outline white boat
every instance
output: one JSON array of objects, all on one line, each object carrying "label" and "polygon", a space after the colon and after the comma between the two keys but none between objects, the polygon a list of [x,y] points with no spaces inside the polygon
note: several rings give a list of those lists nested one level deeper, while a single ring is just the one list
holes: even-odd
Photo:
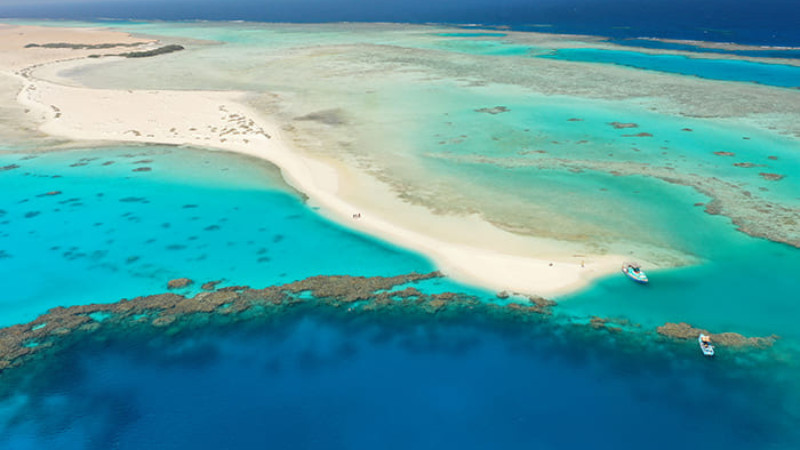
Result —
[{"label": "white boat", "polygon": [[647,275],[642,271],[640,265],[636,263],[625,263],[622,267],[622,272],[628,277],[637,283],[646,284],[649,282]]},{"label": "white boat", "polygon": [[711,337],[701,333],[698,338],[699,345],[704,355],[710,357],[714,356],[715,352],[713,345],[711,343]]}]

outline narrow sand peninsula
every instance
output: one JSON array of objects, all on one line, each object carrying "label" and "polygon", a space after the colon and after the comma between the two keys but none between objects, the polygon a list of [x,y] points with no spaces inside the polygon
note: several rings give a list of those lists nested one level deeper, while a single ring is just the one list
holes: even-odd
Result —
[{"label": "narrow sand peninsula", "polygon": [[[290,148],[281,137],[280,126],[247,107],[242,100],[247,92],[99,90],[67,85],[56,80],[49,81],[36,77],[37,67],[69,59],[85,58],[97,50],[24,48],[30,42],[115,43],[152,42],[138,40],[126,34],[101,30],[2,26],[0,30],[0,70],[20,78],[24,86],[16,99],[41,123],[41,130],[51,135],[70,139],[184,145],[215,148],[263,158],[279,166],[286,180],[309,197],[311,203],[320,207],[324,214],[340,223],[426,255],[447,275],[460,281],[498,291],[505,290],[524,294],[553,295],[578,289],[593,279],[618,270],[624,257],[616,255],[579,255],[580,250],[567,244],[516,235],[502,230],[476,217],[453,217],[436,215],[425,209],[401,202],[387,187],[371,177],[335,161],[326,161],[304,155],[300,149]],[[102,51],[106,54],[130,50],[123,48]]]}]

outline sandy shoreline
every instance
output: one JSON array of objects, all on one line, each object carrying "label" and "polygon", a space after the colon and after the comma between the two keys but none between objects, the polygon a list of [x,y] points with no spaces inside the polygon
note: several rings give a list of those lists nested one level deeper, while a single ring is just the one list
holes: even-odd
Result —
[{"label": "sandy shoreline", "polygon": [[[307,156],[299,149],[291,148],[281,136],[281,127],[244,104],[245,92],[100,90],[67,85],[59,81],[37,78],[37,71],[44,65],[69,59],[86,58],[97,50],[23,48],[29,42],[120,43],[151,45],[151,41],[140,41],[128,34],[106,30],[0,26],[0,71],[18,77],[24,85],[16,99],[40,125],[42,131],[53,136],[71,139],[181,145],[214,148],[262,158],[278,166],[289,183],[307,195],[311,204],[320,207],[323,214],[342,224],[428,256],[445,274],[457,280],[492,290],[551,296],[579,289],[594,279],[618,270],[624,258],[618,255],[581,255],[577,246],[513,234],[502,230],[477,217],[457,217],[436,215],[424,208],[405,203],[394,195],[389,188],[370,176],[340,163]],[[104,54],[129,51],[129,48],[103,50]]]}]

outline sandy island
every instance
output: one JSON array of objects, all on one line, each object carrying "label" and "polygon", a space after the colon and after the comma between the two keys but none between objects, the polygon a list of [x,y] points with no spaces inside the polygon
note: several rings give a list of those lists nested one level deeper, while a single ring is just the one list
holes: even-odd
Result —
[{"label": "sandy island", "polygon": [[[65,80],[37,78],[37,71],[47,72],[47,65],[68,60],[89,64],[100,61],[87,58],[94,54],[117,54],[130,51],[130,44],[139,44],[136,48],[153,49],[157,42],[110,30],[0,25],[0,73],[16,77],[23,85],[16,99],[48,135],[70,139],[182,145],[220,149],[262,158],[280,167],[287,182],[308,196],[310,205],[318,206],[324,215],[342,224],[428,256],[443,273],[459,281],[497,291],[550,296],[577,290],[596,278],[617,271],[625,258],[619,255],[585,255],[573,244],[517,235],[502,230],[477,217],[460,217],[436,215],[424,208],[405,203],[396,197],[388,187],[366,174],[338,162],[312,158],[282,140],[280,125],[244,105],[247,92],[106,90],[84,88]],[[25,47],[30,43],[127,44],[102,50],[61,48]]]}]

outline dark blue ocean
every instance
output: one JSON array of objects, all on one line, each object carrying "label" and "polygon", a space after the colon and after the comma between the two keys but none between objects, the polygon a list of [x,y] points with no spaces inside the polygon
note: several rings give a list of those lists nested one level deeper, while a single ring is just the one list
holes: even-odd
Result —
[{"label": "dark blue ocean", "polygon": [[[31,368],[31,373],[7,404],[21,404],[6,431],[5,449],[231,449],[254,448],[309,449],[488,449],[617,449],[621,448],[792,449],[799,443],[791,398],[783,396],[792,379],[776,382],[775,367],[738,367],[730,361],[710,362],[683,353],[681,362],[673,363],[654,346],[654,353],[613,352],[614,341],[594,336],[564,335],[547,326],[494,323],[466,315],[451,320],[411,315],[347,317],[342,311],[301,309],[276,321],[253,322],[227,326],[206,325],[198,330],[168,335],[160,331],[122,333],[84,341]],[[761,371],[770,371],[770,378],[757,376]]]},{"label": "dark blue ocean", "polygon": [[765,0],[756,2],[744,0],[656,0],[648,1],[626,0],[433,0],[384,0],[369,2],[358,0],[243,0],[223,2],[212,0],[121,1],[103,2],[63,1],[58,3],[41,0],[0,5],[0,17],[85,19],[234,20],[313,23],[318,22],[365,21],[427,23],[431,22],[509,26],[515,29],[567,33],[579,33],[622,38],[649,37],[702,40],[778,46],[800,46],[800,5],[794,0]]}]

